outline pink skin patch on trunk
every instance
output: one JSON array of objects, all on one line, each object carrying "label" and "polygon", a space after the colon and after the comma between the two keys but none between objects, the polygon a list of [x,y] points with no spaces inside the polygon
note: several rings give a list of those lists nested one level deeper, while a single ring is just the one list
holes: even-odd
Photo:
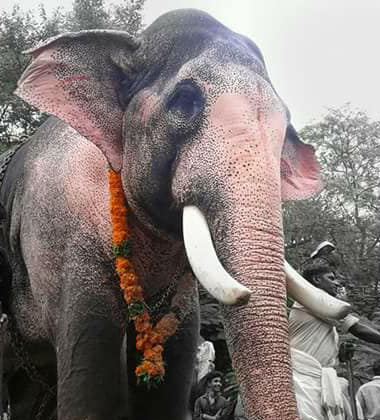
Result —
[{"label": "pink skin patch on trunk", "polygon": [[[273,103],[269,103],[263,104],[263,100],[259,98],[235,94],[226,94],[219,97],[212,108],[210,119],[214,127],[222,127],[224,132],[224,136],[230,143],[229,153],[231,153],[231,160],[238,162],[242,162],[246,159],[251,160],[252,164],[258,168],[263,166],[267,167],[278,168],[279,173],[280,160],[286,127],[286,119],[276,99],[272,99]],[[269,102],[268,94],[265,99]]]}]

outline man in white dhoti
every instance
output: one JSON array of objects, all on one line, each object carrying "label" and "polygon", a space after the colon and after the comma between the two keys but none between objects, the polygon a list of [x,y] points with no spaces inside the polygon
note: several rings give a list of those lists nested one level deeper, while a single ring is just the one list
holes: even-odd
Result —
[{"label": "man in white dhoti", "polygon": [[371,381],[361,386],[358,391],[356,395],[357,404],[358,412],[358,416],[360,420],[380,420],[380,360],[374,363],[373,368],[374,375],[375,375]]},{"label": "man in white dhoti", "polygon": [[[344,395],[334,367],[338,361],[338,336],[336,328],[337,321],[318,318],[296,302],[290,311],[289,318],[290,341],[293,369],[293,376],[299,414],[301,420],[346,420],[350,417],[344,410],[345,404]],[[304,271],[303,275],[309,282],[335,297],[339,286],[336,280],[333,269],[326,259],[322,261],[314,261],[314,266]],[[347,331],[364,340],[380,344],[380,335],[378,331],[362,323],[358,317],[349,314],[341,322],[343,331]]]}]

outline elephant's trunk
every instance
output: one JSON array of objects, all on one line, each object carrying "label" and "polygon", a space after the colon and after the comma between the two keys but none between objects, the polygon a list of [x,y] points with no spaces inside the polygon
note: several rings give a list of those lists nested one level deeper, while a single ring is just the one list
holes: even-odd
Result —
[{"label": "elephant's trunk", "polygon": [[218,172],[215,176],[213,196],[220,197],[222,205],[205,208],[205,213],[220,261],[232,277],[253,292],[247,306],[235,308],[223,306],[225,330],[233,365],[238,377],[244,407],[249,420],[291,420],[297,418],[297,407],[293,388],[286,309],[286,290],[284,270],[284,251],[281,206],[281,184],[280,167],[282,148],[286,123],[283,115],[277,111],[278,105],[269,88],[265,83],[258,82],[252,89],[252,99],[236,95],[224,96],[219,98],[212,111],[211,119],[217,132],[227,133],[215,146]]},{"label": "elephant's trunk", "polygon": [[240,227],[235,226],[223,240],[217,240],[219,233],[215,232],[217,252],[222,262],[235,279],[252,291],[252,296],[247,306],[236,308],[223,306],[223,311],[226,335],[235,371],[239,380],[244,406],[249,419],[284,419],[288,420],[296,418],[296,404],[293,390],[291,365],[289,351],[288,327],[286,313],[286,291],[283,267],[283,246],[281,221],[274,222],[270,220],[255,220],[256,228],[249,219],[239,221]]},{"label": "elephant's trunk", "polygon": [[[296,419],[296,403],[293,390],[286,311],[286,301],[281,204],[281,156],[286,126],[286,118],[270,86],[260,79],[249,85],[251,94],[247,95],[233,93],[221,95],[211,107],[209,124],[205,128],[202,138],[188,146],[177,169],[173,191],[176,196],[199,208],[206,218],[217,254],[222,265],[232,277],[252,292],[248,305],[237,307],[223,306],[225,329],[234,368],[237,374],[244,406],[249,420]],[[198,189],[204,189],[208,194],[197,194]],[[204,155],[208,158],[207,165],[203,165]]]}]

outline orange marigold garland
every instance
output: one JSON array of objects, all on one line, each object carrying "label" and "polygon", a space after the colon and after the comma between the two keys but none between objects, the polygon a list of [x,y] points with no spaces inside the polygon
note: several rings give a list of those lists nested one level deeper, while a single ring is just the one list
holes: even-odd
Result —
[{"label": "orange marigold garland", "polygon": [[109,174],[110,204],[113,250],[115,258],[115,267],[120,279],[120,286],[123,292],[124,298],[128,306],[129,318],[133,320],[137,334],[136,339],[136,349],[142,353],[142,361],[136,368],[136,375],[139,383],[149,386],[157,385],[163,380],[165,372],[163,357],[163,345],[168,338],[176,332],[179,322],[175,314],[170,312],[161,319],[157,324],[153,326],[138,278],[132,263],[128,257],[132,254],[132,247],[129,238],[127,210],[120,174],[110,169]]}]

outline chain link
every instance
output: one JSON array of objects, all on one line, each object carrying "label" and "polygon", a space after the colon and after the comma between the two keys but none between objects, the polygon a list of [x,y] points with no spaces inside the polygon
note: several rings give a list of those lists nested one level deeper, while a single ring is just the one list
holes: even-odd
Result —
[{"label": "chain link", "polygon": [[2,154],[0,158],[0,186],[4,178],[8,165],[11,160],[11,159],[18,150],[24,143],[20,143],[12,147]]},{"label": "chain link", "polygon": [[[173,280],[163,291],[160,291],[149,300],[156,300],[155,304],[150,304],[152,305],[147,304],[149,311],[152,316],[156,316],[160,312],[164,305],[168,305],[169,303],[169,296],[171,296],[175,292],[177,283],[176,285],[177,280]],[[158,298],[156,297],[158,294]]]},{"label": "chain link", "polygon": [[9,317],[9,321],[8,322],[12,345],[16,358],[18,362],[18,366],[24,369],[30,379],[41,386],[41,392],[43,392],[43,397],[38,409],[38,411],[35,420],[42,420],[44,412],[50,400],[56,396],[56,386],[50,386],[47,380],[39,371],[35,364],[31,359],[30,354],[25,345],[25,341],[16,327],[13,319]]}]

